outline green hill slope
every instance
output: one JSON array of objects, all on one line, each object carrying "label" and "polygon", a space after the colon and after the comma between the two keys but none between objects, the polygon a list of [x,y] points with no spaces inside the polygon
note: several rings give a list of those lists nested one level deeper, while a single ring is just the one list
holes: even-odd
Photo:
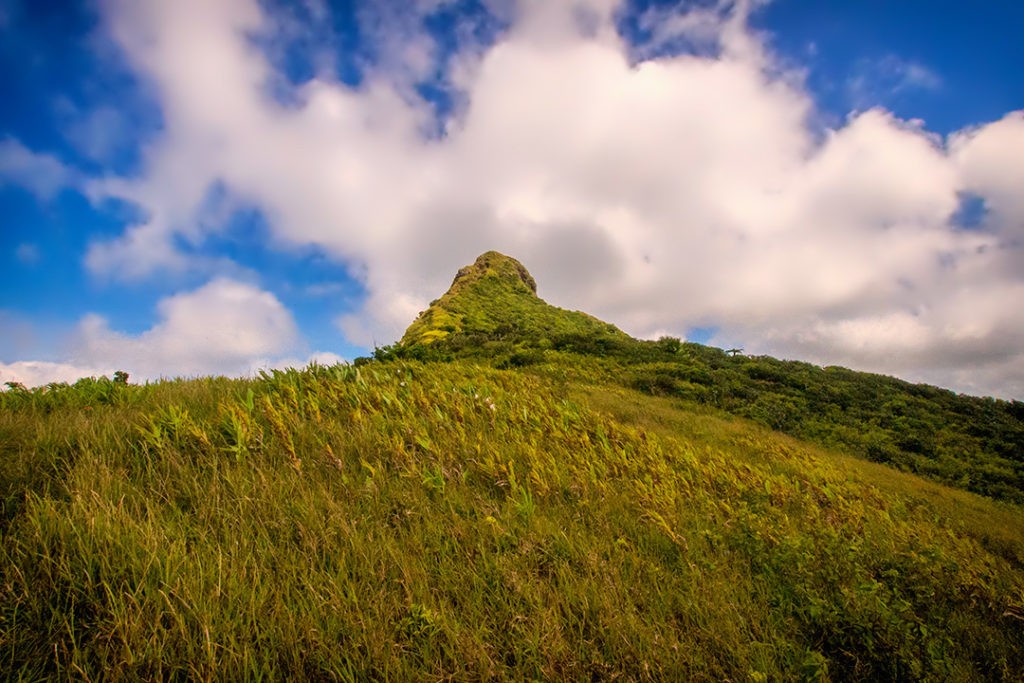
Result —
[{"label": "green hill slope", "polygon": [[589,316],[552,307],[537,298],[532,277],[519,262],[491,251],[461,271],[451,288],[412,324],[400,344],[376,351],[379,360],[398,358],[429,360],[471,359],[500,368],[543,364],[554,365],[571,374],[581,354],[598,362],[607,382],[657,395],[678,397],[698,406],[723,410],[817,444],[922,475],[947,484],[1003,500],[1024,503],[1024,403],[965,396],[931,386],[911,384],[894,378],[833,367],[821,368],[806,363],[730,354],[716,348],[665,338],[656,342],[637,340]]},{"label": "green hill slope", "polygon": [[3,508],[0,566],[0,667],[16,678],[113,676],[126,678],[509,679],[836,680],[1015,680],[1024,664],[1024,521],[1020,509],[903,476],[881,475],[881,466],[835,456],[742,420],[686,411],[676,402],[606,385],[569,383],[533,370],[495,370],[460,360],[452,363],[388,363],[276,372],[255,381],[203,380],[131,387],[105,382],[3,396],[0,424]]},{"label": "green hill slope", "polygon": [[[254,380],[200,379],[137,386],[104,379],[0,393],[0,666],[10,678],[417,680],[1017,680],[1024,667],[1024,520],[1021,507],[946,486],[801,441],[685,394],[675,369],[694,367],[703,353],[713,371],[739,372],[747,360],[676,342],[646,344],[605,329],[607,344],[588,346],[577,316],[543,344],[503,330],[499,312],[471,312],[448,300],[462,327],[425,345],[419,336],[359,364],[272,372]],[[551,312],[524,296],[521,311]]]}]

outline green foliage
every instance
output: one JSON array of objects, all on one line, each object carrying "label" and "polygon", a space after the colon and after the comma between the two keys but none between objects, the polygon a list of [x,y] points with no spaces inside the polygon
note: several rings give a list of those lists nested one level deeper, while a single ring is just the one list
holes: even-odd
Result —
[{"label": "green foliage", "polygon": [[402,339],[401,346],[405,348],[434,345],[443,340],[462,349],[481,337],[490,342],[529,339],[533,343],[544,344],[541,340],[562,337],[629,339],[626,335],[613,326],[583,313],[567,311],[549,305],[536,296],[536,283],[519,261],[495,252],[487,252],[479,257],[475,263],[460,270],[449,291],[436,301],[411,324]]},{"label": "green foliage", "polygon": [[395,360],[266,372],[252,381],[215,379],[121,386],[122,398],[101,404],[94,381],[28,396],[4,395],[0,411],[0,481],[5,499],[0,564],[0,666],[12,677],[430,679],[455,679],[1012,680],[1024,667],[1024,521],[1018,509],[803,444],[710,408],[631,391],[612,382],[622,371],[607,359],[535,348],[537,362],[498,370],[468,359],[442,363]]},{"label": "green foliage", "polygon": [[584,380],[597,368],[604,380],[657,396],[672,396],[747,418],[793,436],[998,499],[1024,504],[1024,410],[1019,402],[972,397],[879,375],[763,357],[730,356],[722,350],[691,343],[647,342],[614,335],[572,333],[535,339],[528,335],[495,337],[480,332],[455,334],[431,344],[397,345],[378,350],[374,358],[383,361],[408,359],[440,361],[471,360],[500,368],[554,365]]},{"label": "green foliage", "polygon": [[911,384],[889,377],[768,358],[722,358],[686,343],[683,359],[667,362],[653,349],[609,358],[628,364],[628,385],[650,394],[676,396],[743,416],[792,435],[995,498],[1024,503],[1024,424],[1019,403],[966,396],[933,387]]},{"label": "green foliage", "polygon": [[653,342],[636,340],[589,316],[552,307],[536,297],[515,260],[490,252],[462,271],[450,290],[412,324],[400,344],[375,350],[375,360],[438,360],[472,359],[503,369],[557,363],[570,370],[580,364],[572,357],[585,356],[580,362],[601,365],[610,381],[658,396],[673,396],[755,420],[774,429],[826,446],[998,499],[1024,503],[1024,409],[1020,403],[960,396],[948,391],[883,376],[762,357],[744,357],[737,348],[726,351],[665,337]]},{"label": "green foliage", "polygon": [[973,398],[880,376],[743,355],[668,338],[639,342],[597,319],[545,305],[522,264],[490,251],[460,273],[449,292],[418,318],[401,341],[355,363],[261,372],[253,381],[210,378],[131,386],[125,373],[34,389],[12,384],[0,396],[0,665],[10,678],[417,680],[1018,680],[1024,665],[1024,517],[1021,513],[1024,408],[1018,403]]},{"label": "green foliage", "polygon": [[682,341],[678,338],[667,336],[662,336],[657,341],[657,348],[661,351],[670,354],[675,354],[680,352],[683,348]]},{"label": "green foliage", "polygon": [[7,391],[0,392],[0,408],[30,406],[43,411],[49,411],[61,406],[72,405],[91,408],[97,406],[118,404],[129,400],[138,393],[141,388],[128,386],[128,374],[122,371],[116,371],[113,379],[106,377],[88,377],[80,379],[73,384],[63,383],[54,383],[30,389],[17,382],[6,382]]}]

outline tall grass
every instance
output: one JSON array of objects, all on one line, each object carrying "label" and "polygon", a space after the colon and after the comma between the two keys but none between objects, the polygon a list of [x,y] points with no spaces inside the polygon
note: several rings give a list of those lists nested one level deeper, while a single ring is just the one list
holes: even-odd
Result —
[{"label": "tall grass", "polygon": [[[872,679],[1013,680],[1024,668],[1024,524],[1018,508],[930,484],[923,494],[909,475],[890,482],[868,463],[844,459],[733,418],[683,411],[670,401],[617,389],[617,397],[545,371],[495,370],[469,364],[403,362],[276,371],[253,381],[209,379],[103,389],[64,387],[4,394],[0,404],[0,484],[4,501],[0,545],[0,667],[13,678],[378,679],[556,679],[823,680]],[[998,520],[1003,532],[984,538],[985,521]]]}]

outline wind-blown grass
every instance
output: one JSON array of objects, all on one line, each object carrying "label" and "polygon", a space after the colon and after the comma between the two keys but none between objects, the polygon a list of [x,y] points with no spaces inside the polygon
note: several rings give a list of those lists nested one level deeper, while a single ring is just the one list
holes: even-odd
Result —
[{"label": "wind-blown grass", "polygon": [[210,379],[97,389],[91,385],[5,393],[0,400],[2,539],[0,546],[0,667],[12,677],[414,679],[565,679],[814,680],[875,679],[1012,680],[1024,667],[1024,521],[1018,508],[902,475],[889,481],[887,468],[835,455],[735,418],[601,383],[605,369],[583,366],[560,378],[557,367],[498,370],[458,360],[450,363],[393,362],[273,372],[253,381]]},{"label": "wind-blown grass", "polygon": [[840,451],[997,499],[1024,504],[1024,403],[965,396],[927,385],[917,385],[886,376],[765,357],[745,357],[739,348],[727,351],[666,336],[654,342],[633,339],[615,327],[583,313],[562,310],[544,302],[536,294],[536,283],[520,262],[496,252],[487,252],[460,272],[448,291],[415,319],[399,344],[374,350],[375,359],[471,360],[501,368],[543,365],[548,375],[637,389],[648,394],[686,399],[688,410],[715,409],[748,418],[779,431]]}]

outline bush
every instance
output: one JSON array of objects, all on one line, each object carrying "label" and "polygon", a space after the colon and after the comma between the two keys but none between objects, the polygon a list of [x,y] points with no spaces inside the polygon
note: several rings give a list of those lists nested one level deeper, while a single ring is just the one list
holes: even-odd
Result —
[{"label": "bush", "polygon": [[662,336],[656,342],[657,346],[661,351],[672,354],[679,353],[682,348],[682,343],[680,339],[669,336]]}]

